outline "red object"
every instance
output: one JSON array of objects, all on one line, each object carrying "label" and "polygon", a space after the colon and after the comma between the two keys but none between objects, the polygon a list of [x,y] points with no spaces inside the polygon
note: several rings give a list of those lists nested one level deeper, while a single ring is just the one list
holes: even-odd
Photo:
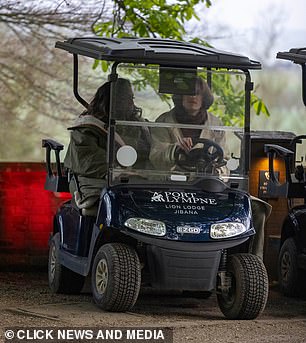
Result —
[{"label": "red object", "polygon": [[18,255],[24,256],[23,260],[26,262],[27,257],[46,255],[48,250],[48,241],[50,233],[53,228],[53,216],[60,203],[72,197],[67,193],[55,193],[44,190],[44,186],[46,175],[45,165],[41,163],[0,163],[0,198],[1,202],[0,211],[0,247],[1,255],[6,254],[11,256]]}]

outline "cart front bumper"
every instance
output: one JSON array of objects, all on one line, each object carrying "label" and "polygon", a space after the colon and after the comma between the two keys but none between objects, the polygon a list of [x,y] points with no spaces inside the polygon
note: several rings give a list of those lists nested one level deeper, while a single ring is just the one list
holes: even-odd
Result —
[{"label": "cart front bumper", "polygon": [[185,290],[212,291],[216,286],[216,279],[219,268],[222,250],[235,245],[243,243],[246,239],[224,243],[191,243],[171,242],[168,247],[166,244],[158,245],[147,245],[147,260],[150,271],[151,284],[154,288],[166,290]]}]

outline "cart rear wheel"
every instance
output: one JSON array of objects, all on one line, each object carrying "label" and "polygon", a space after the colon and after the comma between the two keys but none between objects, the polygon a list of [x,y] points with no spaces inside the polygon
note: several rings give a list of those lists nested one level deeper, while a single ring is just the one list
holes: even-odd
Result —
[{"label": "cart rear wheel", "polygon": [[49,250],[48,271],[48,278],[49,286],[50,290],[54,293],[77,294],[82,290],[85,281],[85,277],[70,270],[60,264],[59,259],[60,235],[61,234],[57,233],[52,237],[50,244]]},{"label": "cart rear wheel", "polygon": [[228,292],[223,292],[217,296],[219,306],[223,314],[230,319],[254,319],[264,310],[267,300],[269,287],[266,269],[261,259],[255,255],[247,254],[238,254],[230,256],[228,263],[228,275],[231,276],[231,286]]},{"label": "cart rear wheel", "polygon": [[103,246],[99,249],[94,260],[92,271],[92,290],[94,300],[98,306],[105,310],[117,312],[122,312],[130,310],[134,305],[138,297],[141,281],[141,274],[140,263],[136,251],[132,248],[124,244],[118,243],[111,243]]},{"label": "cart rear wheel", "polygon": [[306,282],[306,276],[304,271],[299,269],[297,260],[298,256],[296,244],[293,237],[286,239],[283,244],[280,251],[278,263],[278,270],[279,284],[282,291],[284,295],[292,297],[302,295],[303,289],[305,290]]}]

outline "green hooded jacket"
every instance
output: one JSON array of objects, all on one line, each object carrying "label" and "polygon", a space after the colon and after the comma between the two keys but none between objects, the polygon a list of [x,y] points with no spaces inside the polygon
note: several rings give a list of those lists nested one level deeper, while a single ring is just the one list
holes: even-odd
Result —
[{"label": "green hooded jacket", "polygon": [[[104,123],[95,117],[88,115],[78,117],[73,126],[68,128],[71,132],[70,137],[70,141],[64,161],[64,166],[72,171],[74,175],[76,175],[79,183],[79,187],[81,192],[80,197],[80,207],[89,207],[98,200],[102,189],[106,183],[105,178],[107,171],[106,157],[107,141],[107,132],[104,127]],[[75,180],[73,178],[70,183],[70,190],[73,195],[77,189]]]}]

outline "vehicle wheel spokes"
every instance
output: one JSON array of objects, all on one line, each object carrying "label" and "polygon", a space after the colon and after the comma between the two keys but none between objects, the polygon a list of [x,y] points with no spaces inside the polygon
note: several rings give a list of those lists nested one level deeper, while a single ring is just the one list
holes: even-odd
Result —
[{"label": "vehicle wheel spokes", "polygon": [[51,251],[50,262],[50,275],[52,280],[53,280],[55,276],[56,262],[56,250],[54,245]]},{"label": "vehicle wheel spokes", "polygon": [[287,252],[286,251],[283,255],[283,257],[281,263],[281,274],[282,278],[284,281],[288,281],[288,274],[291,266],[291,262],[289,253]]},{"label": "vehicle wheel spokes", "polygon": [[101,259],[97,265],[96,272],[96,287],[97,289],[100,294],[104,294],[105,291],[107,287],[108,279],[108,270],[107,263],[105,259]]},{"label": "vehicle wheel spokes", "polygon": [[294,296],[292,297],[303,295],[305,288],[301,271],[298,265],[298,251],[297,244],[294,237],[288,237],[284,242],[281,247],[279,255],[278,264],[278,278],[281,291],[283,292],[285,296]]}]

